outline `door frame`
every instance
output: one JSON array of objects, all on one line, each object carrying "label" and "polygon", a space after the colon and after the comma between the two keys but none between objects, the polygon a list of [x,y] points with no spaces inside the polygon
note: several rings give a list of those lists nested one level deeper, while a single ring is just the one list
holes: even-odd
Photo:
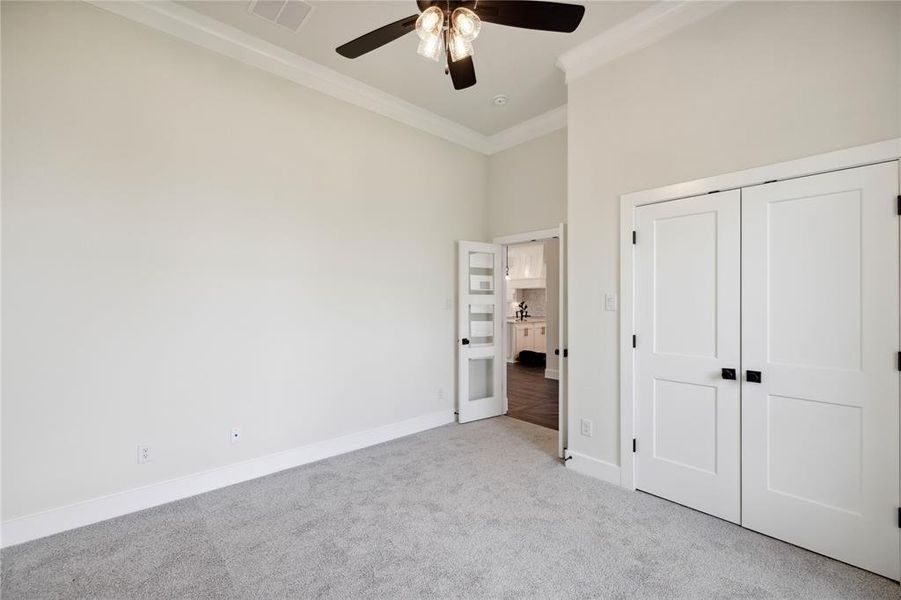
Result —
[{"label": "door frame", "polygon": [[893,161],[901,159],[901,137],[884,141],[711,177],[703,178],[642,191],[620,195],[620,349],[620,486],[635,491],[635,466],[632,441],[635,437],[634,356],[632,341],[634,330],[634,247],[632,233],[635,228],[635,209],[641,206],[752,186],[775,181],[790,179]]},{"label": "door frame", "polygon": [[[559,291],[558,314],[559,327],[557,344],[560,350],[566,350],[567,331],[566,304],[566,252],[565,223],[560,223],[557,227],[531,231],[493,238],[492,243],[501,245],[504,250],[502,254],[502,268],[506,273],[507,263],[507,246],[557,238],[559,241],[559,250],[558,287]],[[567,376],[564,361],[566,352],[561,351],[558,364],[558,457],[563,459],[568,443],[568,419],[566,387]],[[504,396],[504,415],[508,407],[507,388],[507,371],[505,358],[502,376],[502,388]],[[506,315],[500,338],[504,349],[504,356],[506,357],[507,338]],[[502,303],[506,297],[507,280],[503,277],[501,287]]]}]

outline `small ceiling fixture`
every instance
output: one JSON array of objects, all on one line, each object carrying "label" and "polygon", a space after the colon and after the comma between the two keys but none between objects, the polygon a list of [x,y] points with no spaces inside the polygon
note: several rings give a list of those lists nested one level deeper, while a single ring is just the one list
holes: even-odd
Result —
[{"label": "small ceiling fixture", "polygon": [[356,58],[401,37],[415,29],[420,39],[417,53],[436,62],[445,57],[445,73],[449,73],[455,89],[468,88],[476,83],[473,61],[473,42],[480,33],[482,21],[519,28],[568,33],[574,32],[583,18],[585,7],[580,5],[534,0],[416,0],[420,14],[404,18],[363,35],[337,48],[337,52],[347,58]]},{"label": "small ceiling fixture", "polygon": [[495,96],[492,100],[493,104],[497,106],[503,106],[507,104],[509,99],[507,95],[502,94]]}]

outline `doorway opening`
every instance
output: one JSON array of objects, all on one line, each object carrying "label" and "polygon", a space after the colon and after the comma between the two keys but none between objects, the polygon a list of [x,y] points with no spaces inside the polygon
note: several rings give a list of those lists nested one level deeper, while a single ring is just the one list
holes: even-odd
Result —
[{"label": "doorway opening", "polygon": [[553,352],[558,348],[559,328],[559,238],[505,245],[504,304],[504,337],[505,343],[507,416],[555,430],[559,429],[559,353]]},{"label": "doorway opening", "polygon": [[564,458],[568,438],[566,313],[567,298],[565,224],[554,228],[505,236],[492,240],[500,247],[503,276],[500,281],[503,316],[502,337],[505,367],[502,371],[502,388],[504,392],[504,412],[507,416],[556,430],[558,440],[557,457]]},{"label": "doorway opening", "polygon": [[566,261],[565,224],[555,228],[496,238],[493,243],[458,241],[458,288],[457,421],[461,423],[505,415],[557,431],[557,456],[563,459],[567,442],[566,361]]}]

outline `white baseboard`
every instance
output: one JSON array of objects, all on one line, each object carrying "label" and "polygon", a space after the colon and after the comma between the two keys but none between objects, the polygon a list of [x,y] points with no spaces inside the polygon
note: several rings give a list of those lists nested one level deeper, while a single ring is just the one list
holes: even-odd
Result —
[{"label": "white baseboard", "polygon": [[621,469],[618,465],[594,458],[580,453],[567,450],[567,454],[573,458],[565,462],[566,466],[577,472],[617,485],[621,485],[620,473]]},{"label": "white baseboard", "polygon": [[169,480],[9,520],[2,523],[2,538],[3,548],[188,497],[367,447],[451,423],[455,421],[454,409],[445,410],[355,433]]},{"label": "white baseboard", "polygon": [[556,369],[545,369],[545,378],[549,379],[558,380],[559,380],[559,371]]}]

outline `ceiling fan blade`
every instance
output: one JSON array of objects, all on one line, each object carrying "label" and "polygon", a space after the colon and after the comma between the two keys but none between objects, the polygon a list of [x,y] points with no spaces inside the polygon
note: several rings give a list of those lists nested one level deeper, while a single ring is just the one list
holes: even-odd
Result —
[{"label": "ceiling fan blade", "polygon": [[462,59],[455,62],[451,62],[449,51],[447,53],[447,62],[449,71],[453,85],[456,90],[461,90],[472,86],[476,84],[476,78],[473,60],[471,56]]},{"label": "ceiling fan blade", "polygon": [[399,38],[408,33],[415,30],[415,24],[419,14],[404,18],[374,30],[336,48],[336,52],[347,58],[354,59]]},{"label": "ceiling fan blade", "polygon": [[579,5],[554,2],[525,0],[479,0],[475,5],[474,10],[483,21],[508,26],[538,30],[570,33],[576,30],[582,20],[586,7]]}]

